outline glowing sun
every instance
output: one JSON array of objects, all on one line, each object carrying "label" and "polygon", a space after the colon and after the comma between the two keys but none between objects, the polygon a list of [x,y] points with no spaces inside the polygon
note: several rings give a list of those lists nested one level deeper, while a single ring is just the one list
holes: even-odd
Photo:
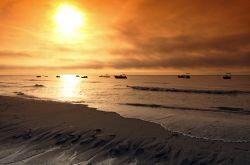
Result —
[{"label": "glowing sun", "polygon": [[56,25],[56,29],[60,34],[68,36],[72,35],[74,33],[81,28],[81,27],[84,23],[84,17],[82,13],[74,7],[67,4],[63,4],[58,7],[54,16],[54,18]]}]

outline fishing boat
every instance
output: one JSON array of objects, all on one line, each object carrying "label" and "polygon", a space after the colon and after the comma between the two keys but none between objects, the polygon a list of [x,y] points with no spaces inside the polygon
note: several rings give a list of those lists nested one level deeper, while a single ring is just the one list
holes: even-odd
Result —
[{"label": "fishing boat", "polygon": [[114,77],[117,79],[127,79],[127,76],[124,74],[120,74],[122,75],[115,75]]},{"label": "fishing boat", "polygon": [[231,79],[231,73],[226,73],[223,77],[223,79]]},{"label": "fishing boat", "polygon": [[41,76],[36,76],[37,78],[41,78]]},{"label": "fishing boat", "polygon": [[88,76],[83,76],[80,78],[88,78]]},{"label": "fishing boat", "polygon": [[56,78],[60,78],[59,74],[58,76],[57,74]]},{"label": "fishing boat", "polygon": [[192,77],[189,75],[185,75],[186,80],[187,79],[190,79]]},{"label": "fishing boat", "polygon": [[192,78],[191,77],[190,73],[185,73],[187,74],[178,75],[178,78],[188,79]]},{"label": "fishing boat", "polygon": [[185,78],[185,75],[178,75],[178,78]]}]

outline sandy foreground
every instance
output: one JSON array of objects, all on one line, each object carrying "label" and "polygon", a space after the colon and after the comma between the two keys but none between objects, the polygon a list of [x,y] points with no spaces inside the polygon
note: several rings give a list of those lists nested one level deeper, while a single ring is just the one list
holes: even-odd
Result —
[{"label": "sandy foreground", "polygon": [[124,118],[115,113],[98,111],[84,105],[27,99],[14,97],[0,96],[0,164],[104,164],[179,164],[183,165],[194,164],[223,164],[228,165],[232,164],[239,165],[250,164],[250,142],[231,142],[215,141],[193,138],[167,131],[158,124],[148,122],[137,119],[128,118]]}]

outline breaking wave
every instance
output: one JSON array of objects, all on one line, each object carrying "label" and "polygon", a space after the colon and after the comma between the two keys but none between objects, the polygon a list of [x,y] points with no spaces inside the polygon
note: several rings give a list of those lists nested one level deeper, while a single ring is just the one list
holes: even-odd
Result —
[{"label": "breaking wave", "polygon": [[36,84],[32,87],[45,87],[45,86],[40,84]]},{"label": "breaking wave", "polygon": [[51,81],[49,80],[44,80],[38,79],[40,80],[36,79],[27,79],[27,81],[39,81],[37,82],[46,81]]},{"label": "breaking wave", "polygon": [[160,92],[169,92],[184,93],[188,93],[205,94],[214,94],[225,95],[229,95],[246,94],[250,94],[250,91],[231,90],[214,90],[198,89],[185,89],[169,88],[152,87],[135,86],[126,86],[128,87],[135,90],[151,91]]},{"label": "breaking wave", "polygon": [[21,86],[19,87],[32,88],[42,88],[47,86],[40,84],[36,84],[34,85],[29,85]]},{"label": "breaking wave", "polygon": [[250,110],[242,109],[244,108],[227,107],[211,107],[210,109],[208,108],[201,108],[189,107],[173,106],[163,105],[153,104],[149,104],[133,103],[126,103],[122,105],[124,105],[140,107],[144,107],[157,108],[174,109],[175,110],[189,110],[196,111],[213,112],[219,112],[232,113],[243,114],[250,115]]},{"label": "breaking wave", "polygon": [[0,87],[6,88],[9,87],[26,87],[24,88],[28,87],[26,88],[33,87],[39,87],[37,88],[41,87],[45,87],[47,86],[40,84],[30,85],[26,86],[28,85],[16,84],[4,83],[6,84],[0,83]]},{"label": "breaking wave", "polygon": [[33,99],[37,99],[39,98],[31,95],[28,95],[22,92],[18,91],[19,92],[12,92],[15,94],[20,97],[28,98]]}]

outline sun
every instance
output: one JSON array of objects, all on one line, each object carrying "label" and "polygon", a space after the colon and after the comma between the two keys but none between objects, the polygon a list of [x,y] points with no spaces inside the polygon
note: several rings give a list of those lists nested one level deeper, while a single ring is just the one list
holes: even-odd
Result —
[{"label": "sun", "polygon": [[54,20],[56,24],[56,31],[65,36],[69,36],[72,35],[77,31],[83,26],[85,20],[84,19],[83,13],[77,9],[73,6],[67,4],[63,4],[58,7],[54,16]]}]

